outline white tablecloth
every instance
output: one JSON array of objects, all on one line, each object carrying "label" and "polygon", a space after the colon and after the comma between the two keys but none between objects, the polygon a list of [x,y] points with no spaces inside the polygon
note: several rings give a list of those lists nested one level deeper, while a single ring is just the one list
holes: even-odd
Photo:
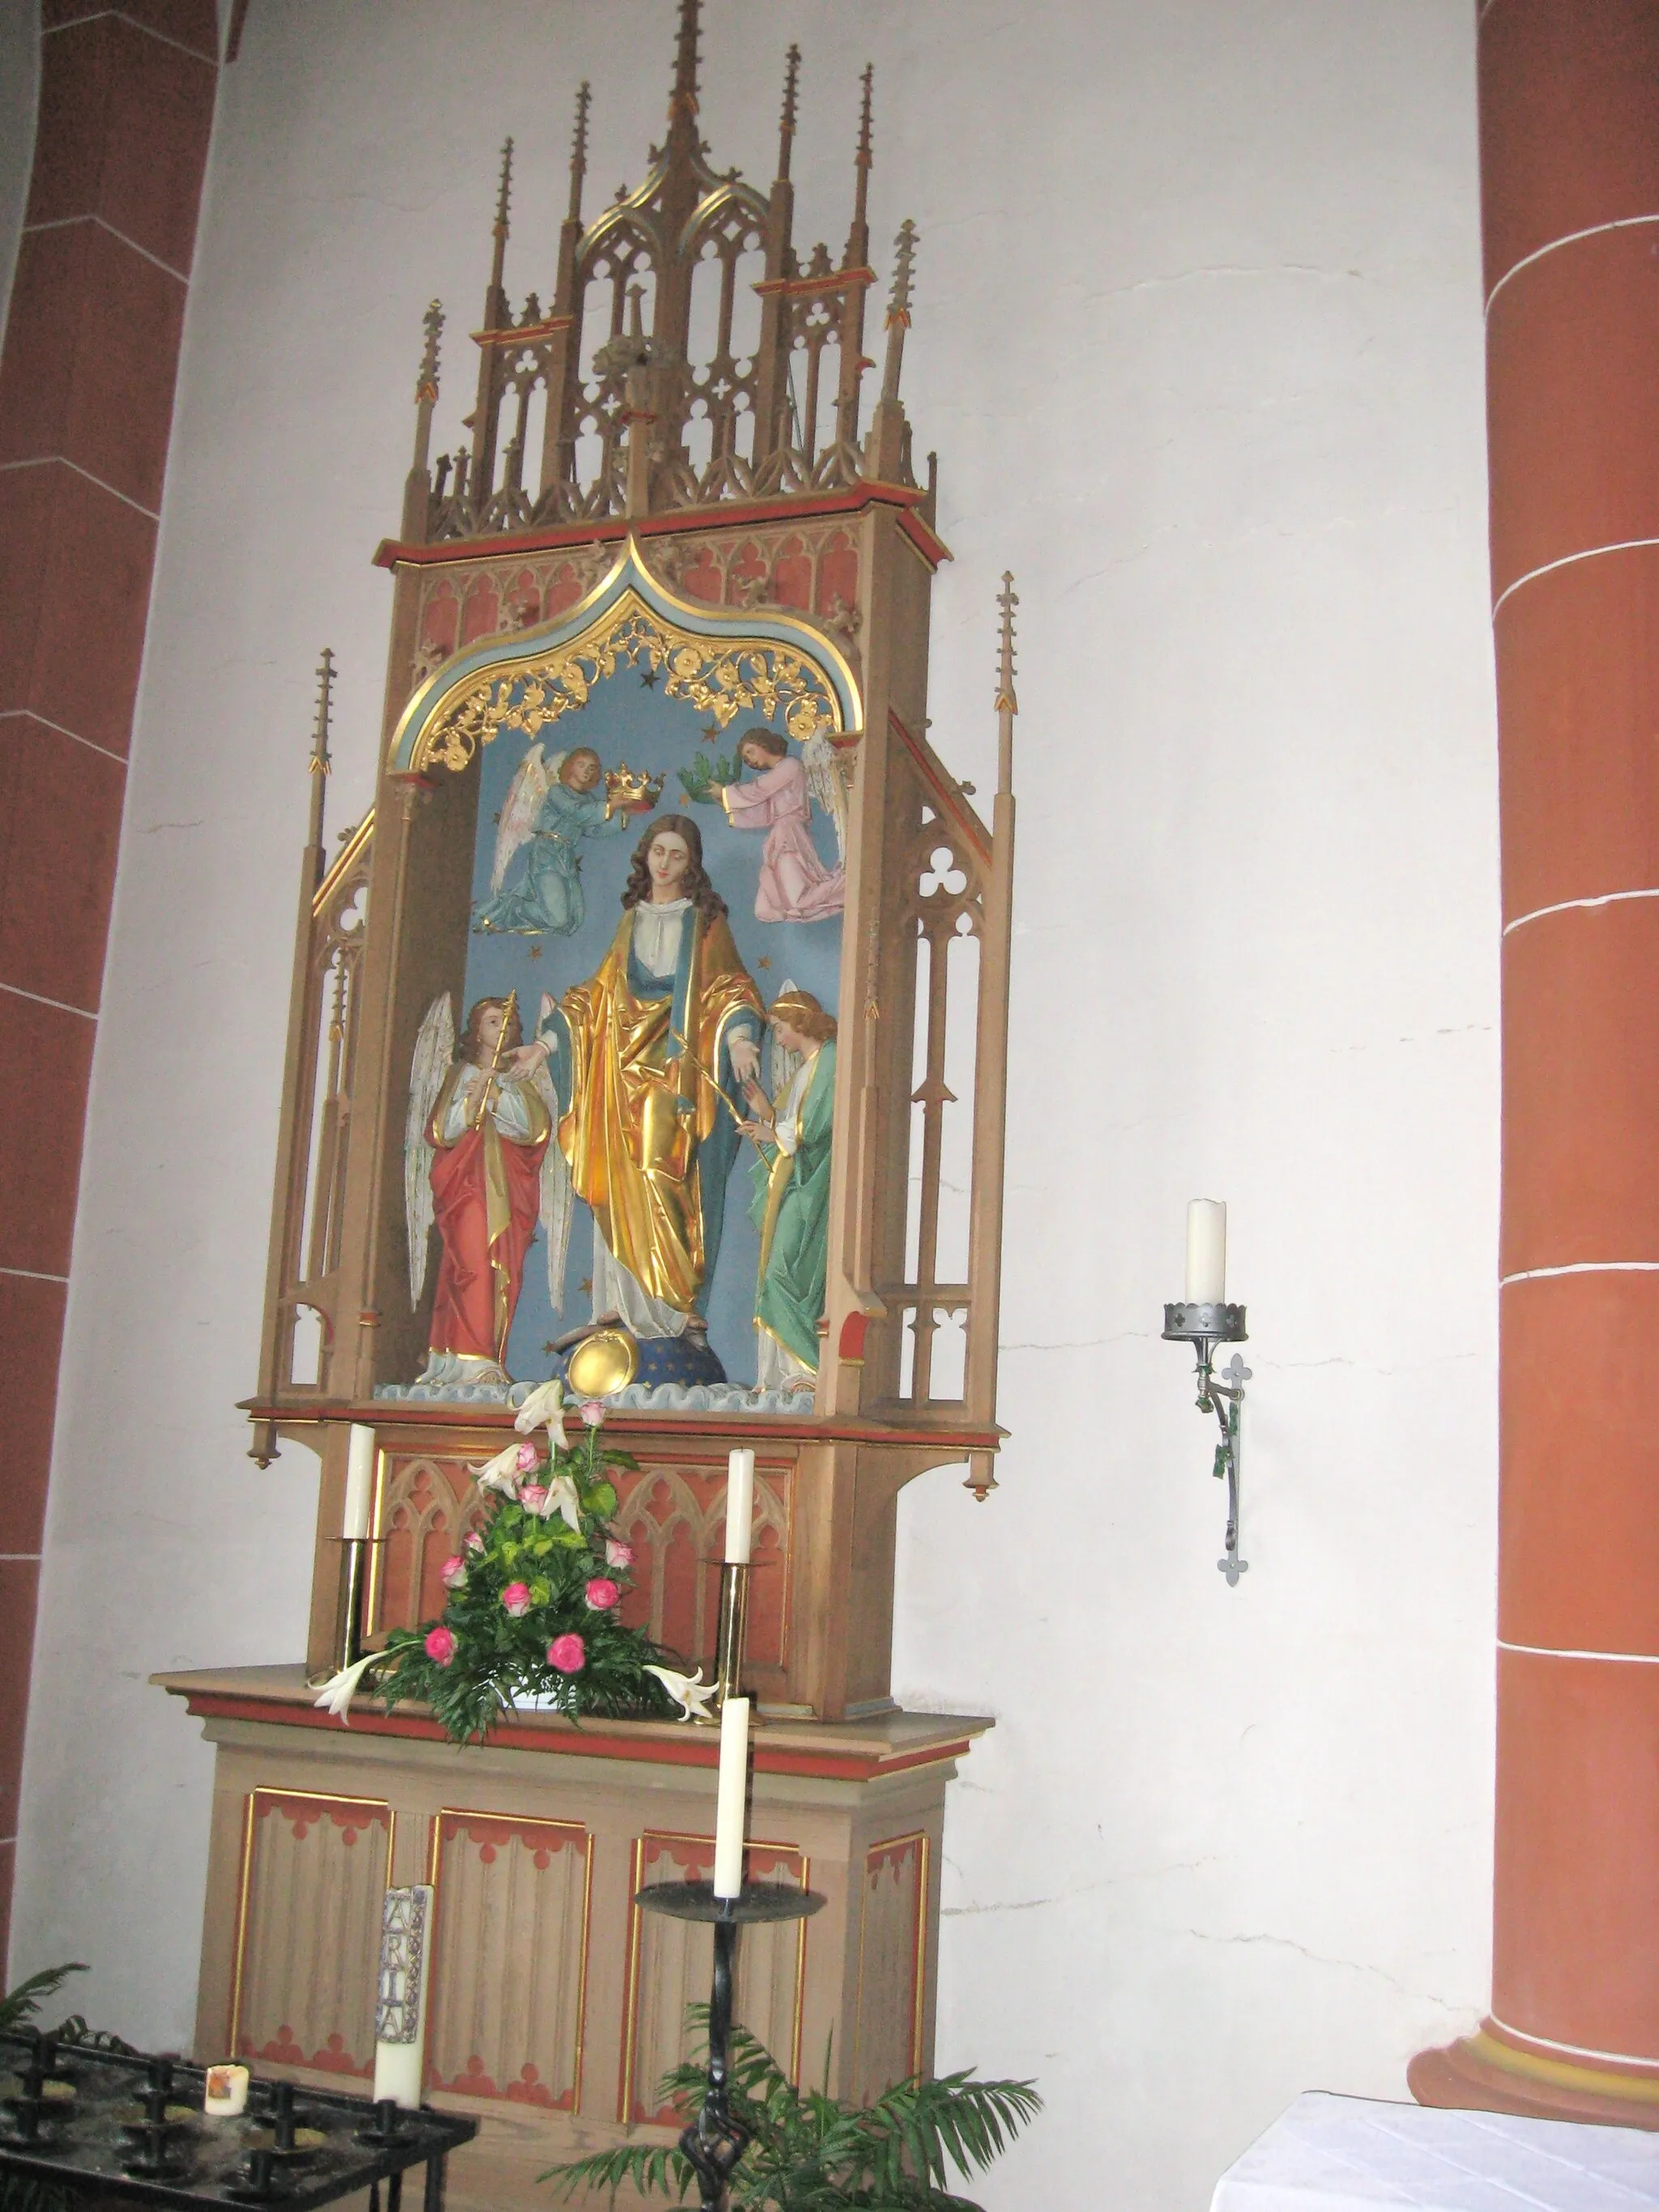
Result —
[{"label": "white tablecloth", "polygon": [[1214,2193],[1211,2212],[1376,2212],[1376,2207],[1414,2208],[1416,2212],[1633,2212],[1659,2206],[1659,2136],[1639,2130],[1532,2119],[1483,2112],[1451,2111],[1312,2093],[1302,2095],[1223,2176]]}]

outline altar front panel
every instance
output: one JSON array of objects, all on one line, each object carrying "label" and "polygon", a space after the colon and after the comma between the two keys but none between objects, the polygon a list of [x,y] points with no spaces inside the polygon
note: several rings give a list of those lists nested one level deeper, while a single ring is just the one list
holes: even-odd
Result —
[{"label": "altar front panel", "polygon": [[[657,2093],[662,2074],[688,2053],[684,2008],[708,1993],[708,1930],[638,1910],[632,1899],[646,1883],[706,1876],[712,1855],[715,1732],[663,1724],[568,1726],[538,1717],[511,1731],[515,1741],[457,1752],[416,1715],[391,1717],[362,1700],[346,1729],[314,1713],[295,1668],[172,1678],[216,1745],[214,1818],[195,2049],[204,2060],[235,2047],[262,2072],[335,2082],[372,2068],[373,1973],[380,1890],[386,1883],[434,1879],[437,1894],[426,2091],[434,2105],[480,2116],[481,2136],[451,2167],[456,2207],[542,2204],[535,2178],[550,2164],[667,2124]],[[745,1931],[739,1947],[736,2014],[799,2081],[866,2098],[931,2063],[939,1911],[936,1882],[947,1783],[981,1722],[895,1715],[855,1725],[781,1722],[757,1733],[748,1878],[810,1887],[827,1901],[811,1919]]]}]

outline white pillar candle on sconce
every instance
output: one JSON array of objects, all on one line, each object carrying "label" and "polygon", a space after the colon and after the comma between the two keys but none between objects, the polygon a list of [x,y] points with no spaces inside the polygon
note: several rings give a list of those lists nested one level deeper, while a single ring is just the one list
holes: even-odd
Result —
[{"label": "white pillar candle on sconce", "polygon": [[727,1564],[748,1565],[751,1555],[755,1454],[752,1449],[738,1448],[730,1451],[725,1520],[725,1559]]},{"label": "white pillar candle on sconce", "polygon": [[1187,1223],[1186,1273],[1185,1299],[1188,1304],[1217,1304],[1225,1301],[1226,1207],[1224,1202],[1196,1198],[1188,1204]]},{"label": "white pillar candle on sconce", "polygon": [[720,1898],[737,1898],[742,1888],[750,1705],[748,1698],[728,1698],[722,1705],[713,1885],[714,1894]]},{"label": "white pillar candle on sconce", "polygon": [[376,1454],[374,1429],[368,1425],[354,1424],[350,1427],[347,1477],[342,1534],[345,1540],[365,1539],[369,1536]]}]

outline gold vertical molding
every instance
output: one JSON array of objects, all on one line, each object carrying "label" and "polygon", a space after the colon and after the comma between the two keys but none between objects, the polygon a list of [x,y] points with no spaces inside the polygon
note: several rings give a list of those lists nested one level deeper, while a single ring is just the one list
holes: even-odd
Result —
[{"label": "gold vertical molding", "polygon": [[644,1856],[647,1836],[641,1832],[632,1843],[626,1959],[622,2061],[617,2119],[623,2125],[629,2125],[633,2089],[640,1954],[641,1943],[641,1907],[634,1901],[643,1885]]},{"label": "gold vertical molding", "polygon": [[369,1532],[370,1538],[368,1577],[364,1604],[362,1635],[364,1643],[379,1630],[382,1582],[383,1529],[382,1525],[387,1478],[387,1452],[377,1441],[374,1479],[372,1493]]},{"label": "gold vertical molding", "polygon": [[231,2001],[228,2058],[236,2059],[239,2049],[247,1914],[252,1860],[256,1802],[260,1793],[257,1790],[247,1794],[245,1800]]},{"label": "gold vertical molding", "polygon": [[924,2045],[927,1948],[931,1864],[931,1837],[925,1832],[917,1832],[920,1844],[913,1977],[911,2068],[912,2076],[921,2073]]}]

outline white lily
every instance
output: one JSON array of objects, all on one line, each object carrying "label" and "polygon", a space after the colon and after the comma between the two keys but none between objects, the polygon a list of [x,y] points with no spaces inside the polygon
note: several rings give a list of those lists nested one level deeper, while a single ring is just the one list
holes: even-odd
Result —
[{"label": "white lily", "polygon": [[520,1478],[519,1466],[520,1445],[515,1443],[507,1447],[487,1462],[481,1463],[469,1463],[469,1468],[480,1489],[495,1489],[510,1498],[517,1498]]},{"label": "white lily", "polygon": [[335,1674],[322,1687],[313,1702],[317,1708],[324,1709],[349,1726],[348,1712],[352,1699],[368,1670],[378,1664],[387,1655],[379,1651],[368,1654],[350,1666]]},{"label": "white lily", "polygon": [[546,1495],[537,1510],[540,1518],[548,1519],[556,1512],[562,1516],[571,1531],[579,1535],[581,1532],[580,1501],[573,1479],[567,1475],[551,1475],[546,1487]]},{"label": "white lily", "polygon": [[695,1676],[689,1677],[665,1668],[648,1664],[643,1670],[655,1676],[668,1692],[681,1706],[683,1717],[688,1720],[710,1718],[707,1707],[719,1687],[716,1682],[702,1683],[701,1665]]},{"label": "white lily", "polygon": [[535,1387],[520,1407],[515,1418],[515,1426],[520,1433],[528,1436],[538,1426],[546,1424],[550,1441],[557,1450],[568,1448],[564,1419],[564,1387],[562,1378],[556,1378]]}]

